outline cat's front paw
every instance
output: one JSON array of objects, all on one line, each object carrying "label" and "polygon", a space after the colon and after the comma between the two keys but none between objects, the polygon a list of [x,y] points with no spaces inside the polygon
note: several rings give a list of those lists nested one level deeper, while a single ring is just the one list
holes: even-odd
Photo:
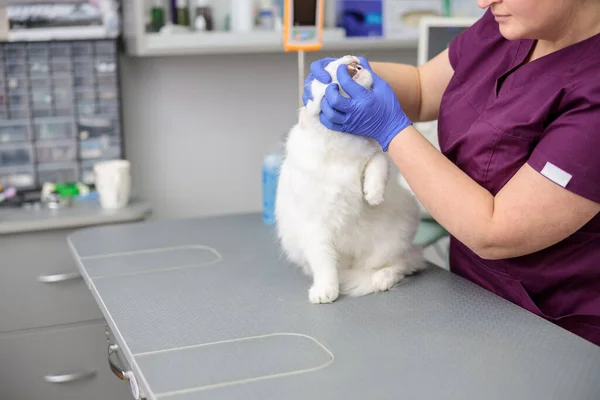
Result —
[{"label": "cat's front paw", "polygon": [[314,284],[309,290],[309,299],[311,303],[316,304],[332,303],[338,298],[339,294],[339,286],[334,284]]},{"label": "cat's front paw", "polygon": [[379,185],[370,184],[365,184],[364,191],[364,197],[367,202],[373,206],[377,206],[383,203],[384,199],[385,186]]}]

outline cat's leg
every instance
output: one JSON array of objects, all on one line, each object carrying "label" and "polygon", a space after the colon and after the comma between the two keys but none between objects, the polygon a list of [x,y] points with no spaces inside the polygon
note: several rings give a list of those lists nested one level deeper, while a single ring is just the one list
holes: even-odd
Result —
[{"label": "cat's leg", "polygon": [[381,204],[384,199],[384,195],[388,178],[389,170],[388,160],[384,154],[380,152],[378,152],[369,160],[365,168],[364,175],[363,191],[365,200],[371,205],[374,206]]},{"label": "cat's leg", "polygon": [[405,278],[421,270],[426,269],[427,265],[422,256],[422,252],[418,247],[413,245],[405,249],[399,257],[390,265],[382,268],[374,272],[372,276],[372,284],[375,291],[385,291],[390,289]]},{"label": "cat's leg", "polygon": [[339,295],[339,281],[337,267],[337,254],[331,245],[325,242],[316,241],[306,249],[306,257],[311,269],[313,278],[313,284],[309,291],[309,301],[316,304],[325,303],[330,303],[336,300]]},{"label": "cat's leg", "polygon": [[407,266],[400,262],[400,263],[382,268],[374,272],[371,278],[373,290],[375,292],[386,291],[390,289],[403,280],[408,274]]},{"label": "cat's leg", "polygon": [[423,260],[421,250],[416,246],[409,245],[401,251],[393,248],[394,243],[391,242],[387,243],[383,243],[379,246],[372,248],[365,258],[358,258],[352,269],[340,276],[342,292],[353,297],[358,297],[377,292],[387,291],[405,279],[405,278],[422,269],[426,266]]}]

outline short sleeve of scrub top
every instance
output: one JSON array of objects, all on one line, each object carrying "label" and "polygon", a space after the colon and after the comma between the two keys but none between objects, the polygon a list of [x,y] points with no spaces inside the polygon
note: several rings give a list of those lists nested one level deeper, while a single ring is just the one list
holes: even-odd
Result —
[{"label": "short sleeve of scrub top", "polygon": [[[442,98],[438,121],[438,134],[441,152],[451,161],[475,181],[495,196],[525,163],[554,183],[576,194],[600,203],[600,34],[530,62],[525,62],[536,42],[532,40],[507,40],[501,35],[498,23],[488,9],[481,19],[451,42],[448,53],[454,74]],[[595,343],[600,345],[600,214],[568,238],[544,250],[525,256],[502,260],[483,260],[452,236],[450,247],[450,267],[453,272]]]},{"label": "short sleeve of scrub top", "polygon": [[[594,201],[600,203],[600,89],[592,87],[580,87],[576,97],[565,96],[564,101],[570,103],[569,110],[555,119],[545,128],[544,133],[528,160],[529,165],[552,181],[579,195]],[[600,70],[597,77],[600,79]]]}]

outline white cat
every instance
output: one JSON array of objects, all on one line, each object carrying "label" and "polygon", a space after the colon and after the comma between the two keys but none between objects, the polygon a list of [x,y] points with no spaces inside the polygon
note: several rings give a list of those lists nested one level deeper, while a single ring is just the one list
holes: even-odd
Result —
[{"label": "white cat", "polygon": [[[313,303],[329,303],[335,301],[340,293],[352,296],[360,296],[390,289],[405,277],[425,267],[420,247],[415,246],[412,241],[419,223],[419,207],[410,192],[396,184],[387,187],[389,172],[388,158],[375,140],[327,129],[319,120],[320,106],[327,85],[315,80],[311,84],[313,100],[300,110],[298,123],[290,130],[286,143],[284,161],[281,168],[276,199],[276,213],[278,234],[283,250],[290,261],[303,267],[306,274],[313,276],[313,284],[309,291],[309,300]],[[372,88],[372,76],[367,69],[361,68],[357,57],[345,56],[327,65],[326,69],[337,84],[336,69],[341,64],[347,64],[354,80],[367,89]]]}]

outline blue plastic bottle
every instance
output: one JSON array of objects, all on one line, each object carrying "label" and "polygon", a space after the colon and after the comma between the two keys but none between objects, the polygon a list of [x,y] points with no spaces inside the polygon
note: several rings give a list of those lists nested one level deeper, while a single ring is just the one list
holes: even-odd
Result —
[{"label": "blue plastic bottle", "polygon": [[262,186],[263,208],[263,221],[265,224],[272,225],[276,223],[275,212],[275,202],[277,190],[277,185],[279,176],[279,172],[282,162],[282,155],[281,151],[271,151],[264,156],[262,168]]}]

